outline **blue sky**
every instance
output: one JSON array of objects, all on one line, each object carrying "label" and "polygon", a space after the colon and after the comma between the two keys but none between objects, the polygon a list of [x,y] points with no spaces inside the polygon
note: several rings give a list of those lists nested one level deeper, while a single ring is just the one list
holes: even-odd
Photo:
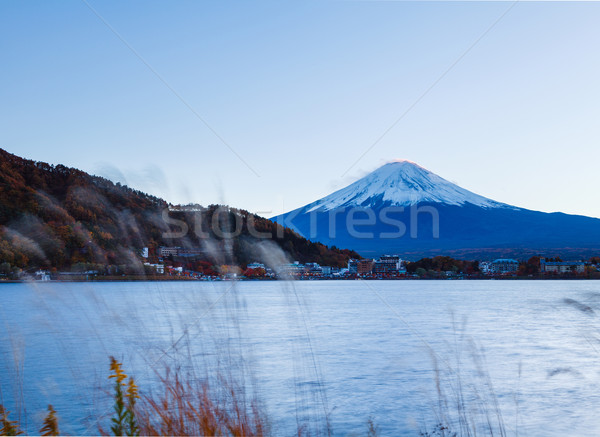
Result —
[{"label": "blue sky", "polygon": [[[533,209],[600,216],[597,176],[600,163],[600,2],[397,2],[393,1],[107,2],[87,0],[97,12],[144,60],[147,65],[82,1],[4,1],[0,2],[0,148],[36,160],[69,165],[123,182],[175,202],[226,203],[268,216],[299,207],[344,186],[391,159],[407,158],[466,188],[499,201]],[[395,125],[373,148],[373,144],[390,126]]]}]

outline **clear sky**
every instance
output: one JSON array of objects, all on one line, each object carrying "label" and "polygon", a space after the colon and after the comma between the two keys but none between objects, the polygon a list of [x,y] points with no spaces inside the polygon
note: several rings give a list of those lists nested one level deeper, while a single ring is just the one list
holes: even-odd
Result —
[{"label": "clear sky", "polygon": [[226,203],[268,216],[304,205],[346,185],[391,159],[410,159],[459,185],[495,200],[542,211],[561,211],[600,217],[599,173],[600,161],[600,2],[441,2],[353,1],[175,1],[0,1],[0,147],[26,158],[68,165],[121,182],[175,202]]}]

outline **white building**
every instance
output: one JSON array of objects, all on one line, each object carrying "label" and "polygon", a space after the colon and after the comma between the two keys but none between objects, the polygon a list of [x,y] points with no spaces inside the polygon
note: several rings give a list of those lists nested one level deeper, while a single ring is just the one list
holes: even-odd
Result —
[{"label": "white building", "polygon": [[358,270],[358,260],[354,259],[350,259],[348,262],[348,267],[347,267],[349,275],[350,274],[357,274]]},{"label": "white building", "polygon": [[147,263],[147,262],[143,265],[151,267],[155,269],[156,273],[160,274],[164,274],[164,264],[155,264]]},{"label": "white building", "polygon": [[51,279],[50,275],[48,271],[44,271],[40,270],[35,272],[35,279],[41,281],[50,281]]},{"label": "white building", "polygon": [[486,261],[484,262],[480,262],[479,264],[479,268],[482,273],[487,275],[490,274],[491,274],[491,263]]},{"label": "white building", "polygon": [[405,269],[402,269],[403,262],[398,255],[382,255],[379,259],[375,261],[374,268],[375,273],[383,274],[405,273]]}]

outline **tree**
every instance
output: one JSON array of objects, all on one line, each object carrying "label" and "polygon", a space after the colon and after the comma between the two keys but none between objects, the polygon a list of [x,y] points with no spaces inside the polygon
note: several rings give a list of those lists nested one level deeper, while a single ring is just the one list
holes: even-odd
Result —
[{"label": "tree", "polygon": [[524,263],[520,263],[518,273],[519,276],[534,276],[540,274],[540,257],[536,256],[532,256],[528,261]]},{"label": "tree", "polygon": [[6,262],[4,262],[0,264],[0,275],[9,276],[12,270],[10,263]]},{"label": "tree", "polygon": [[248,278],[254,278],[265,277],[266,273],[265,269],[261,268],[258,268],[254,269],[249,268],[244,271],[243,275]]}]

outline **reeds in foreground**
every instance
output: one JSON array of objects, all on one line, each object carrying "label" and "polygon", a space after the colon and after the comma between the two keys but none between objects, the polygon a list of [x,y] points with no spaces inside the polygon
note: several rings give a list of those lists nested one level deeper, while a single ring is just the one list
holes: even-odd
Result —
[{"label": "reeds in foreground", "polygon": [[136,419],[135,410],[136,399],[139,399],[138,391],[133,378],[131,376],[126,384],[127,375],[122,371],[122,364],[113,357],[110,357],[111,364],[110,365],[111,372],[109,379],[115,379],[114,394],[115,401],[114,406],[115,415],[111,420],[113,424],[110,429],[115,436],[137,436],[140,434]]},{"label": "reeds in foreground", "polygon": [[[20,428],[18,421],[10,420],[9,417],[10,412],[5,409],[3,405],[0,404],[0,435],[5,436],[14,436],[23,435],[24,433]],[[56,412],[50,404],[48,407],[48,413],[44,420],[43,425],[39,433],[42,436],[57,436],[61,434],[58,428],[58,420],[56,416]]]},{"label": "reeds in foreground", "polygon": [[9,419],[9,411],[5,410],[4,406],[0,404],[0,425],[2,426],[0,429],[0,435],[11,436],[16,436],[24,433],[19,429],[19,425],[17,421],[13,421]]},{"label": "reeds in foreground", "polygon": [[197,381],[183,380],[178,373],[167,372],[165,376],[161,378],[163,392],[155,396],[143,396],[136,411],[142,435],[176,435],[180,436],[215,435],[245,436],[249,437],[266,435],[268,420],[254,400],[249,404],[235,387],[227,385],[215,390],[207,380]]},{"label": "reeds in foreground", "polygon": [[43,426],[40,430],[40,436],[59,436],[60,434],[58,423],[58,419],[56,415],[56,411],[54,409],[52,405],[48,405],[48,413],[43,422]]},{"label": "reeds in foreground", "polygon": [[[436,390],[438,399],[435,414],[437,421],[433,427],[419,433],[423,437],[464,437],[491,436],[506,437],[507,433],[501,409],[487,367],[483,350],[477,347],[472,340],[461,335],[454,345],[454,358],[451,362],[433,352],[432,357],[434,365]],[[467,360],[462,355],[462,349],[465,345],[467,349]]]},{"label": "reeds in foreground", "polygon": [[[126,384],[127,375],[123,371],[121,364],[111,356],[111,379],[115,379],[114,394],[114,415],[111,420],[112,424],[110,430],[112,435],[121,436],[125,435],[132,436],[140,435],[159,436],[209,436],[260,437],[266,434],[268,420],[255,401],[248,402],[242,391],[223,380],[221,387],[214,387],[206,380],[195,380],[185,379],[177,372],[172,372],[167,369],[164,376],[160,377],[160,394],[140,394],[131,376]],[[108,434],[101,426],[99,432],[104,435]]]},{"label": "reeds in foreground", "polygon": [[[249,398],[243,386],[237,385],[227,378],[199,378],[165,368],[164,375],[159,376],[158,392],[152,393],[139,393],[134,379],[125,374],[122,364],[111,356],[109,380],[114,380],[112,399],[114,403],[109,433],[99,424],[99,433],[103,435],[128,436],[207,436],[262,437],[270,434],[269,422],[263,408],[255,398]],[[471,358],[474,362],[476,378],[481,384],[474,384],[474,378],[465,379],[462,374],[459,353],[454,367],[441,370],[436,361],[436,383],[438,394],[437,424],[420,433],[421,437],[506,436],[502,415],[481,356],[473,346]],[[23,434],[18,421],[10,420],[8,411],[0,404],[0,435],[14,436]],[[56,412],[50,404],[39,435],[46,436],[60,435]],[[367,423],[367,436],[374,437],[378,436],[378,427],[370,418]],[[306,427],[298,426],[297,436],[307,435]]]}]

